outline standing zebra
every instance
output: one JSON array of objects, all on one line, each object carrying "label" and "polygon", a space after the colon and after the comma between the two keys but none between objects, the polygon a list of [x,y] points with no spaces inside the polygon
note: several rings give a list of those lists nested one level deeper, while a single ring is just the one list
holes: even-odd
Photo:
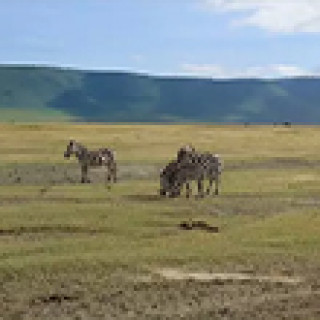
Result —
[{"label": "standing zebra", "polygon": [[97,150],[90,151],[84,146],[78,142],[74,140],[70,140],[66,150],[64,153],[64,157],[69,159],[71,155],[75,155],[81,167],[81,183],[89,183],[88,172],[89,167],[104,167],[106,170],[105,183],[116,182],[117,180],[117,168],[115,156],[115,152],[113,150],[106,148],[101,148]]},{"label": "standing zebra", "polygon": [[206,194],[209,195],[214,181],[215,181],[215,194],[218,195],[220,183],[220,178],[222,170],[222,160],[219,155],[208,153],[197,153],[194,148],[189,146],[184,147],[179,149],[177,156],[177,160],[171,162],[160,172],[160,194],[163,195],[169,194],[170,197],[175,197],[181,194],[180,193],[185,183],[187,192],[185,196],[190,197],[192,191],[190,185],[193,180],[197,181],[198,187],[198,195],[204,197],[203,182],[205,179],[209,179],[209,185],[206,190]]}]

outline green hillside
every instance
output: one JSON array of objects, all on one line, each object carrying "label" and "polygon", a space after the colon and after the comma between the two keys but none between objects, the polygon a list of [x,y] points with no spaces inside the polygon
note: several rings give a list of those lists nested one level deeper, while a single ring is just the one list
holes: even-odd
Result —
[{"label": "green hillside", "polygon": [[215,80],[190,78],[158,77],[128,73],[112,72],[97,72],[62,69],[51,67],[27,66],[10,66],[2,65],[0,69],[0,121],[77,121],[164,122],[172,121],[177,122],[193,121],[218,122],[278,122],[289,121],[303,123],[320,123],[320,110],[318,106],[320,99],[320,78],[306,78],[271,80],[244,79],[226,80]]}]

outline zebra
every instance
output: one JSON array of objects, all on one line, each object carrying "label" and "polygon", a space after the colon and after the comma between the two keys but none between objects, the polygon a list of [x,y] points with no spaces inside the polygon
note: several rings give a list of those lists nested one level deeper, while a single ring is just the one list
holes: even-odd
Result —
[{"label": "zebra", "polygon": [[163,196],[169,195],[169,197],[176,197],[180,195],[182,186],[181,183],[182,183],[181,179],[178,179],[178,173],[181,169],[181,164],[177,161],[176,160],[169,162],[166,166],[166,167],[160,170],[160,195]]},{"label": "zebra", "polygon": [[111,179],[115,183],[117,180],[117,168],[115,156],[115,151],[107,148],[101,148],[97,150],[90,151],[84,146],[80,143],[74,140],[70,140],[64,153],[65,158],[69,159],[71,155],[75,155],[81,167],[81,183],[90,183],[90,179],[88,177],[88,171],[89,167],[105,167],[106,171],[105,182],[106,184],[111,182]]},{"label": "zebra", "polygon": [[223,164],[221,156],[217,154],[212,154],[208,152],[202,153],[197,152],[194,147],[190,145],[186,145],[178,150],[177,157],[178,162],[182,163],[182,167],[186,167],[187,171],[192,171],[189,172],[190,180],[198,180],[200,184],[199,179],[196,179],[197,175],[203,175],[202,180],[206,177],[209,179],[209,186],[206,191],[206,194],[209,195],[213,185],[213,181],[215,181],[215,195],[219,195],[219,189]]},{"label": "zebra", "polygon": [[194,179],[198,184],[198,196],[204,197],[203,182],[205,178],[209,179],[209,185],[206,190],[206,194],[209,195],[213,185],[213,181],[215,181],[215,195],[219,195],[220,178],[222,170],[222,160],[220,156],[216,154],[206,153],[197,153],[194,148],[190,146],[186,146],[179,149],[177,156],[177,160],[171,161],[160,173],[160,195],[164,196],[168,194],[171,197],[176,197],[180,195],[183,185],[186,184],[186,196],[190,197],[192,192],[190,184]]}]

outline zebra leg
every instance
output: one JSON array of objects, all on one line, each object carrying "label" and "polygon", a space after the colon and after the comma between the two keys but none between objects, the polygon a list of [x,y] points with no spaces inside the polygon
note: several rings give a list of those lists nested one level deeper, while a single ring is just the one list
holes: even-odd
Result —
[{"label": "zebra leg", "polygon": [[186,182],[186,198],[190,198],[190,197],[192,194],[192,189],[189,182]]},{"label": "zebra leg", "polygon": [[219,174],[218,173],[215,179],[215,195],[218,195],[219,193],[220,178]]},{"label": "zebra leg", "polygon": [[209,195],[210,195],[210,191],[211,191],[213,183],[213,179],[214,181],[213,177],[210,177],[209,181],[209,185],[207,189],[206,190],[206,194]]},{"label": "zebra leg", "polygon": [[111,175],[110,170],[110,166],[106,165],[105,166],[105,187],[109,189],[110,189]]},{"label": "zebra leg", "polygon": [[81,168],[81,183],[90,183],[90,180],[88,178],[88,165],[82,165]]},{"label": "zebra leg", "polygon": [[111,167],[111,170],[113,178],[113,182],[116,183],[117,181],[117,166],[115,162],[114,162]]},{"label": "zebra leg", "polygon": [[198,196],[202,198],[204,197],[203,183],[203,179],[199,179],[198,182]]}]

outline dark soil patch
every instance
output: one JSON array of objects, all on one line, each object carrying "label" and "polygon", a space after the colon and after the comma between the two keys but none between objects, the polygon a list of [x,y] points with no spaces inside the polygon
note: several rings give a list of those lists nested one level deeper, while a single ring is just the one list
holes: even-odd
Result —
[{"label": "dark soil patch", "polygon": [[206,222],[204,221],[190,221],[188,222],[182,222],[179,224],[179,228],[183,230],[200,230],[212,233],[216,233],[220,232],[219,227],[210,225]]},{"label": "dark soil patch", "polygon": [[39,195],[38,197],[28,197],[18,196],[10,197],[4,196],[6,197],[0,197],[0,207],[1,205],[20,204],[33,203],[54,202],[58,202],[79,204],[84,203],[88,204],[93,203],[97,204],[98,203],[104,203],[110,199],[108,198],[78,198],[74,197],[56,196],[50,196],[52,195],[44,196],[40,194]]},{"label": "dark soil patch", "polygon": [[261,161],[254,162],[246,161],[238,161],[237,163],[225,164],[225,169],[229,170],[248,169],[268,169],[291,168],[299,167],[311,168],[315,168],[320,166],[320,160],[310,160],[303,158],[297,158],[291,157],[289,158],[274,158]]},{"label": "dark soil patch", "polygon": [[55,233],[80,234],[90,234],[105,233],[109,231],[106,229],[92,229],[83,227],[73,226],[31,226],[29,227],[21,226],[16,228],[8,229],[0,229],[0,236],[15,235],[29,234],[36,233]]},{"label": "dark soil patch", "polygon": [[163,198],[158,195],[155,195],[138,194],[134,195],[126,195],[125,197],[130,200],[140,202],[150,202],[161,201],[162,199]]},{"label": "dark soil patch", "polygon": [[34,299],[32,299],[30,303],[33,304],[34,304],[40,303],[45,304],[53,303],[60,304],[64,302],[73,301],[80,299],[77,297],[68,295],[60,294],[52,294],[52,295],[40,297],[38,297]]}]

